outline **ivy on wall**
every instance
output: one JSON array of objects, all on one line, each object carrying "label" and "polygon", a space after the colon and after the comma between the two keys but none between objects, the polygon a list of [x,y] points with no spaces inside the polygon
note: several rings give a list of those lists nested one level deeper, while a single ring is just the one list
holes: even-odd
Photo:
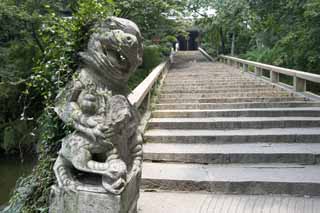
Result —
[{"label": "ivy on wall", "polygon": [[[60,120],[53,110],[55,98],[59,89],[63,87],[72,77],[77,68],[78,61],[77,52],[85,48],[93,23],[97,20],[102,20],[109,16],[113,8],[113,3],[109,0],[105,1],[87,0],[81,0],[76,4],[77,9],[72,18],[68,18],[57,15],[53,10],[46,15],[41,15],[42,23],[39,33],[43,47],[43,55],[39,57],[26,84],[26,88],[24,92],[24,98],[28,101],[34,101],[36,105],[40,105],[44,108],[36,118],[36,125],[35,134],[39,136],[38,143],[38,163],[29,177],[21,179],[10,201],[10,206],[4,212],[11,213],[24,212],[28,213],[37,212],[48,212],[48,203],[50,187],[54,182],[54,176],[52,167],[56,157],[56,154],[60,147],[59,140],[64,137],[69,130]],[[27,119],[27,113],[22,115],[22,119]],[[47,4],[46,8],[49,12],[52,9]],[[25,111],[32,110],[32,103],[30,108]]]}]

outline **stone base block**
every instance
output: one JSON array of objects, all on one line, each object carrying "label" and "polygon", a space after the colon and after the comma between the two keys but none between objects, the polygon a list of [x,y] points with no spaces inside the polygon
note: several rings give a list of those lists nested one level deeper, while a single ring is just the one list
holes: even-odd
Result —
[{"label": "stone base block", "polygon": [[57,185],[52,186],[50,200],[50,213],[137,213],[137,202],[139,195],[140,175],[131,178],[124,191],[120,195],[116,195],[110,194],[106,192],[102,193],[101,190],[91,191],[85,190],[85,188],[72,191],[63,188],[59,188]]}]

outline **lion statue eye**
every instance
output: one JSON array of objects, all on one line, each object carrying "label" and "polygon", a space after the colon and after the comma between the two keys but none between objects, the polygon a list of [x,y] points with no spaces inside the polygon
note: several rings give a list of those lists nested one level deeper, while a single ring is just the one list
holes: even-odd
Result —
[{"label": "lion statue eye", "polygon": [[117,24],[112,20],[110,19],[109,23],[108,24],[111,29],[116,29],[117,28]]}]

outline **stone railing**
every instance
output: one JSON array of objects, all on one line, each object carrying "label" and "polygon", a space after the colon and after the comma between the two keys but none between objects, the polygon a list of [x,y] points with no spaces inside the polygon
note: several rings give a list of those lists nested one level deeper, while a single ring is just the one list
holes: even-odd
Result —
[{"label": "stone railing", "polygon": [[241,69],[245,72],[249,72],[249,66],[253,67],[255,75],[259,77],[264,77],[263,75],[263,71],[268,72],[270,73],[270,77],[269,79],[272,83],[276,83],[276,84],[280,83],[280,74],[293,77],[293,85],[292,89],[297,92],[306,92],[307,88],[306,90],[307,81],[315,82],[316,83],[320,83],[320,75],[304,72],[275,66],[256,62],[245,60],[238,58],[229,56],[221,55],[220,54],[219,59],[220,61],[227,64],[232,66],[236,66]]},{"label": "stone railing", "polygon": [[215,61],[215,59],[208,54],[205,50],[200,47],[197,49],[210,61]]},{"label": "stone railing", "polygon": [[129,102],[137,108],[139,108],[145,99],[146,98],[148,98],[148,102],[147,105],[148,107],[150,103],[151,93],[153,88],[155,84],[163,73],[168,70],[171,63],[172,57],[172,55],[167,61],[163,62],[153,69],[149,75],[128,95],[128,98]]}]

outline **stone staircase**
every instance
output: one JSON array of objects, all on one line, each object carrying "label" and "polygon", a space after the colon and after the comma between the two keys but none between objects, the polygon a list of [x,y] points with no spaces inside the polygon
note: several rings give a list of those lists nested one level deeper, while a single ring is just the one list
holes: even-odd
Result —
[{"label": "stone staircase", "polygon": [[[266,81],[227,65],[208,62],[200,52],[180,52],[175,56],[173,64],[167,75],[158,98],[158,103],[154,104],[151,118],[148,123],[147,130],[144,135],[146,142],[144,146],[144,161],[142,179],[142,199],[139,210],[146,213],[152,202],[160,203],[158,209],[153,208],[152,213],[161,212],[173,213],[178,212],[242,212],[239,208],[243,206],[243,212],[282,212],[282,206],[286,205],[287,212],[320,212],[320,200],[309,196],[320,196],[320,102],[309,100],[305,97],[274,85]],[[191,197],[200,204],[191,208],[186,208]],[[180,205],[168,200],[169,197],[180,200]],[[266,202],[271,199],[288,200],[284,202]],[[241,198],[250,203],[244,207]],[[303,201],[307,205],[293,205]],[[270,211],[275,207],[278,211]],[[218,202],[221,207],[217,208]]]}]

